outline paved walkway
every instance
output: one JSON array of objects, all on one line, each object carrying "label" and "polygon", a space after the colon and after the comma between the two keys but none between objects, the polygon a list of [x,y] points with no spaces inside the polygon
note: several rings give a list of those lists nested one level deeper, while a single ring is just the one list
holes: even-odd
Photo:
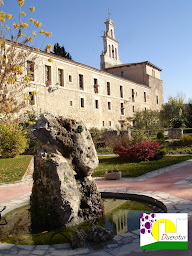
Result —
[{"label": "paved walkway", "polygon": [[[69,244],[55,245],[51,246],[47,245],[31,246],[22,245],[0,244],[0,256],[7,255],[48,255],[57,256],[61,255],[65,256],[72,255],[115,256],[150,256],[154,255],[158,256],[165,255],[183,256],[192,255],[192,175],[192,160],[188,160],[188,161],[169,167],[154,171],[140,177],[131,179],[123,179],[115,181],[107,181],[103,179],[97,179],[96,182],[100,191],[106,191],[130,193],[142,194],[150,196],[163,202],[167,206],[168,212],[187,212],[189,216],[189,250],[140,250],[139,245],[139,230],[124,234],[125,235],[115,236],[113,240],[107,243],[94,244],[74,250],[70,249]],[[24,181],[13,184],[5,184],[0,186],[0,210],[5,204],[7,207],[5,213],[19,206],[26,204],[30,196],[32,185],[32,179],[29,175]]]}]

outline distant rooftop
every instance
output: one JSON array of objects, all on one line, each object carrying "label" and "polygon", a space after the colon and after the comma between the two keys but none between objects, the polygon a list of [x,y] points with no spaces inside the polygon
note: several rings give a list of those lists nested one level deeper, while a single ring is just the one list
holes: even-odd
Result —
[{"label": "distant rooftop", "polygon": [[131,66],[136,65],[145,64],[150,66],[160,71],[162,71],[162,69],[156,66],[148,61],[143,61],[145,62],[131,63],[117,65],[107,68],[106,69],[106,70],[118,68],[127,66]]}]

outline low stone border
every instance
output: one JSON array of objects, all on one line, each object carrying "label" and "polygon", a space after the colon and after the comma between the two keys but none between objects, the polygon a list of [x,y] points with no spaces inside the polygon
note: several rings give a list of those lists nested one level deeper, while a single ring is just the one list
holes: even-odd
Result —
[{"label": "low stone border", "polygon": [[146,203],[152,205],[153,207],[153,205],[157,207],[162,210],[163,210],[163,212],[167,213],[167,209],[165,205],[160,201],[151,197],[141,194],[143,195],[135,194],[131,194],[127,192],[125,193],[105,192],[101,192],[101,196],[102,198],[111,199],[115,198],[116,199],[121,199],[137,201],[142,203]]},{"label": "low stone border", "polygon": [[29,175],[31,177],[34,171],[34,156],[32,156],[32,157],[26,171],[24,175],[23,176],[21,181],[26,181],[26,178],[27,180]]},{"label": "low stone border", "polygon": [[[146,250],[140,250],[140,229],[134,231],[120,235],[116,236],[111,240],[106,243],[103,243],[88,245],[85,247],[73,250],[71,249],[69,244],[47,245],[20,245],[0,243],[0,256],[5,255],[43,255],[60,256],[81,255],[104,256],[122,256],[130,252],[146,252]],[[126,188],[122,188],[101,189],[100,192],[107,192],[120,193],[142,195],[155,199],[164,203],[169,213],[179,213],[183,212],[188,213],[189,219],[192,218],[192,201],[182,199],[163,192],[157,191],[126,190]],[[0,207],[9,203],[10,207],[12,204],[12,211],[13,207],[17,208],[19,203],[24,205],[29,202],[29,194],[24,195],[16,200],[9,200],[11,201],[1,203]],[[17,204],[13,202],[17,200]],[[26,201],[26,196],[28,198]]]}]

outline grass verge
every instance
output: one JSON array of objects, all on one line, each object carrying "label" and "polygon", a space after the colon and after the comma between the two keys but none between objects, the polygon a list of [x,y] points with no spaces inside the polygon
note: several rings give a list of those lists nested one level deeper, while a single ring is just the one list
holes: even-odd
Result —
[{"label": "grass verge", "polygon": [[21,180],[29,164],[32,157],[32,155],[20,155],[20,156],[13,158],[0,159],[0,183],[7,183]]},{"label": "grass verge", "polygon": [[122,160],[119,157],[115,156],[100,156],[99,159],[99,165],[94,172],[92,176],[97,177],[103,177],[105,172],[105,171],[117,169],[117,170],[122,172],[122,177],[137,177],[144,174],[157,169],[172,165],[192,158],[192,156],[164,156],[162,159],[154,161],[149,161],[137,163],[129,163]]}]

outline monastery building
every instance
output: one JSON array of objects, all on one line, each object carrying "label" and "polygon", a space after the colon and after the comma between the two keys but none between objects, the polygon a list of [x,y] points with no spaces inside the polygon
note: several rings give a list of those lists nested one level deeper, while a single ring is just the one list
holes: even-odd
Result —
[{"label": "monastery building", "polygon": [[[115,24],[109,17],[106,21],[106,30],[102,36],[103,40],[104,48],[100,58],[101,70],[89,66],[49,53],[41,51],[37,53],[37,57],[35,63],[29,60],[27,62],[26,72],[34,71],[32,85],[28,91],[30,98],[29,104],[33,104],[33,109],[39,114],[48,112],[57,115],[61,115],[67,118],[72,118],[77,120],[81,120],[86,124],[88,128],[96,128],[117,129],[121,128],[126,129],[128,123],[127,118],[133,117],[135,111],[148,110],[146,109],[159,110],[164,102],[163,91],[163,83],[160,79],[160,75],[161,69],[148,61],[136,63],[122,64],[119,57],[118,48],[118,42],[115,36],[114,30]],[[34,90],[38,91],[37,95],[32,94]],[[49,62],[50,58],[52,58],[53,62]]]}]

